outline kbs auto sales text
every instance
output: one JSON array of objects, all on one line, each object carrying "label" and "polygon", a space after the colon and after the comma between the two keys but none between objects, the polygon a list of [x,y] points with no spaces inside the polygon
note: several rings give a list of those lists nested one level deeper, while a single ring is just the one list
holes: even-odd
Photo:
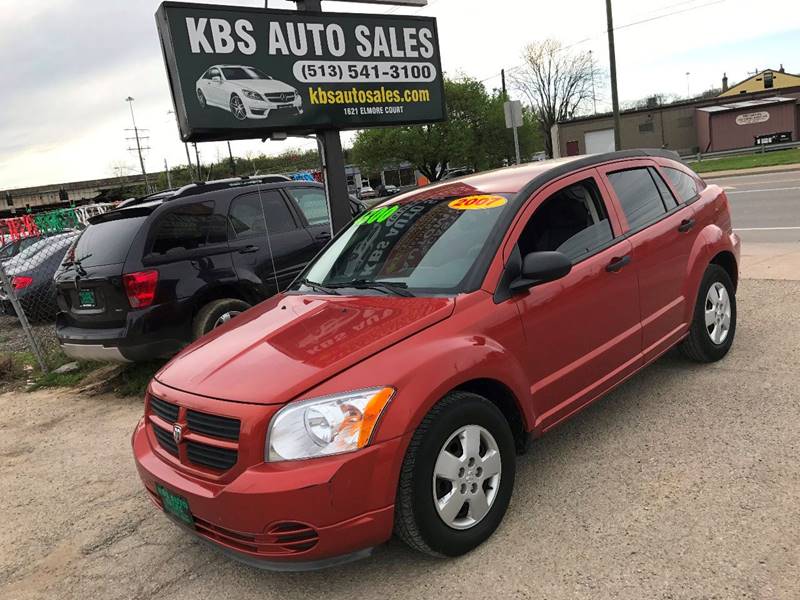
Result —
[{"label": "kbs auto sales text", "polygon": [[[348,39],[342,26],[338,24],[269,21],[267,31],[266,50],[268,54],[300,57],[311,56],[324,56],[343,57],[351,44],[361,58],[432,58],[435,52],[433,31],[427,27],[406,27],[357,25],[353,30],[353,39]],[[258,45],[252,23],[246,19],[237,19],[232,23],[225,18],[188,17],[185,19],[191,52],[195,54],[230,54],[236,50],[246,55],[255,55]]]}]

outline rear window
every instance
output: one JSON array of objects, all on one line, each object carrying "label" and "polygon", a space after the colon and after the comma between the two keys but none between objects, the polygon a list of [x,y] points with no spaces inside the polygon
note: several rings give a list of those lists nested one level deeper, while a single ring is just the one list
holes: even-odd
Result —
[{"label": "rear window", "polygon": [[698,193],[697,183],[694,178],[677,169],[666,167],[663,170],[667,176],[676,192],[681,202],[686,202],[694,198]]},{"label": "rear window", "polygon": [[122,263],[124,262],[136,234],[147,217],[142,215],[137,217],[125,218],[105,221],[90,225],[79,237],[74,249],[74,258],[80,262],[83,267],[88,267]]}]

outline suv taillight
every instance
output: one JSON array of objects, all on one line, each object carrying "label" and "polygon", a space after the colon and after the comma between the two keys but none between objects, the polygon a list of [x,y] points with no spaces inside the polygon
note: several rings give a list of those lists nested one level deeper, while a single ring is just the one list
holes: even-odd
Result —
[{"label": "suv taillight", "polygon": [[152,270],[123,274],[123,283],[131,308],[143,308],[151,305],[154,299],[158,278],[158,271]]},{"label": "suv taillight", "polygon": [[25,289],[33,283],[33,278],[26,276],[13,276],[11,279],[11,284],[13,289],[18,290]]}]

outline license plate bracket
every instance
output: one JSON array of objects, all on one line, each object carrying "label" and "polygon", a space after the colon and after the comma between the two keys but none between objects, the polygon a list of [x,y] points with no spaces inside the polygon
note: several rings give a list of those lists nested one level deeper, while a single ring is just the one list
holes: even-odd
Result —
[{"label": "license plate bracket", "polygon": [[97,305],[95,293],[93,289],[88,289],[84,288],[78,290],[78,298],[79,308],[96,308]]},{"label": "license plate bracket", "polygon": [[156,490],[162,501],[164,510],[170,515],[176,518],[184,524],[194,526],[194,520],[189,507],[188,501],[183,497],[177,494],[171,492],[159,484],[156,484]]}]

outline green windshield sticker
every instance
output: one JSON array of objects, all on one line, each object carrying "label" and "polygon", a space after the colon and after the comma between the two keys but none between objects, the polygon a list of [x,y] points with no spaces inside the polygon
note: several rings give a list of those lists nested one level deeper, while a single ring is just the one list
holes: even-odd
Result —
[{"label": "green windshield sticker", "polygon": [[398,205],[375,208],[367,211],[357,218],[355,222],[358,225],[369,223],[383,223],[393,214],[399,209],[399,205]]}]

